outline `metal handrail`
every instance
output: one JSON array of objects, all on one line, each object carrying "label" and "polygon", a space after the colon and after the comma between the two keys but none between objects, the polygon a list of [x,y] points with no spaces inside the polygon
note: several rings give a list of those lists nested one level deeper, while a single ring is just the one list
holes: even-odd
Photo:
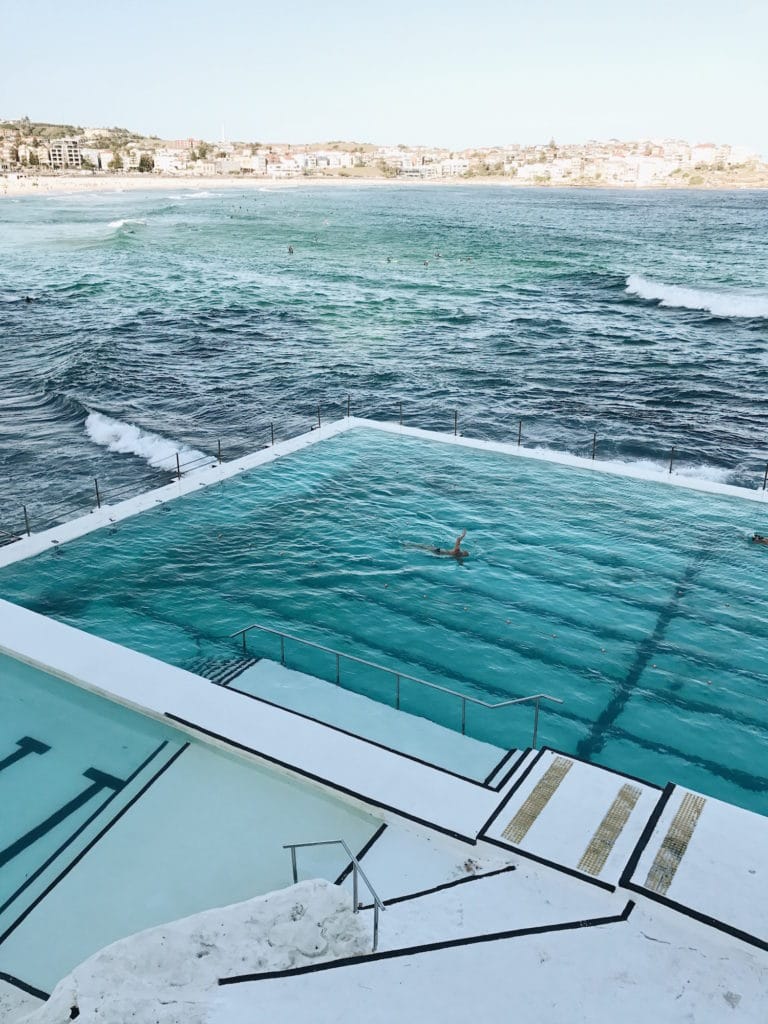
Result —
[{"label": "metal handrail", "polygon": [[298,880],[296,850],[300,848],[335,845],[341,845],[346,852],[352,864],[353,876],[353,913],[357,914],[361,907],[358,898],[358,875],[363,879],[373,899],[373,940],[372,951],[376,952],[378,945],[379,911],[384,911],[386,907],[374,889],[356,857],[343,839],[288,844],[283,844],[283,849],[290,849],[292,866],[293,883],[297,884]]},{"label": "metal handrail", "polygon": [[285,665],[285,639],[334,655],[336,660],[336,684],[341,686],[341,658],[387,673],[396,679],[396,693],[395,708],[400,711],[400,681],[404,679],[447,694],[460,700],[462,709],[461,726],[462,735],[466,733],[466,708],[467,702],[493,710],[518,704],[535,703],[535,709],[532,746],[536,748],[540,702],[544,700],[559,704],[563,703],[562,699],[542,693],[511,699],[496,703],[490,703],[454,690],[337,650],[260,624],[252,624],[231,634],[230,640],[242,635],[243,652],[247,652],[246,641],[246,634],[254,629],[280,637],[281,653],[280,665]]}]

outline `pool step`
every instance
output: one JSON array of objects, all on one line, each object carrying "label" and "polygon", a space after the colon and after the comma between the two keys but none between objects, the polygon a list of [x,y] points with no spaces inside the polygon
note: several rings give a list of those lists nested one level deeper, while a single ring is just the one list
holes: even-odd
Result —
[{"label": "pool step", "polygon": [[661,895],[666,894],[682,859],[687,849],[706,801],[704,796],[687,791],[671,823],[652,864],[645,882],[646,887]]},{"label": "pool step", "polygon": [[572,767],[573,762],[560,756],[556,756],[551,764],[502,833],[503,838],[514,844],[519,844],[523,840],[533,824],[544,809],[565,777]]},{"label": "pool step", "polygon": [[625,783],[620,790],[592,837],[577,866],[579,870],[597,877],[604,867],[609,855],[635,807],[643,791],[637,786]]},{"label": "pool step", "polygon": [[201,658],[185,666],[187,670],[208,679],[218,685],[226,686],[248,669],[258,663],[261,659],[257,657],[248,657],[246,658]]}]

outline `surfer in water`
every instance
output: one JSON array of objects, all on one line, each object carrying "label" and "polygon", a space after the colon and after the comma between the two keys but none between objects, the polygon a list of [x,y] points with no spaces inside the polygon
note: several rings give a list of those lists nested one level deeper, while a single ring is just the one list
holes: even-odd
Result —
[{"label": "surfer in water", "polygon": [[437,555],[451,557],[461,561],[469,556],[469,552],[465,549],[460,548],[467,532],[464,528],[461,533],[456,539],[454,546],[450,549],[432,545],[409,544],[408,546],[419,549],[424,550]]}]

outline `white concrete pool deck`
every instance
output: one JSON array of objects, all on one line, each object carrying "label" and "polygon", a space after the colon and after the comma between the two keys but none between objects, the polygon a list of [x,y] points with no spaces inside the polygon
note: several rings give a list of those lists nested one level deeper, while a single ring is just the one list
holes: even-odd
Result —
[{"label": "white concrete pool deck", "polygon": [[282,441],[231,461],[210,465],[182,474],[181,479],[114,504],[102,503],[101,507],[70,521],[41,532],[32,534],[0,548],[0,568],[49,549],[51,544],[63,543],[171,500],[221,482],[327,439],[357,428],[375,429],[388,433],[461,446],[466,448],[497,453],[641,480],[763,503],[768,502],[768,490],[744,488],[699,478],[680,470],[670,473],[661,466],[656,469],[615,460],[592,459],[540,447],[528,448],[508,442],[492,441],[355,417],[346,417],[288,440]]}]

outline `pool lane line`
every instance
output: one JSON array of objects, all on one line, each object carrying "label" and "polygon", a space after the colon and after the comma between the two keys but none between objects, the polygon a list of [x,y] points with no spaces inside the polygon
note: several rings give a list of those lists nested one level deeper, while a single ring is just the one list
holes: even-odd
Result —
[{"label": "pool lane line", "polygon": [[124,780],[90,767],[83,774],[92,784],[22,836],[0,851],[0,868],[15,858],[81,808],[104,789],[109,788],[118,793],[125,784]]},{"label": "pool lane line", "polygon": [[169,741],[163,741],[127,778],[121,790],[115,790],[62,844],[12,893],[0,907],[0,916],[20,896],[22,892],[38,878],[77,838],[108,806],[119,794],[128,785],[158,756],[167,745]]},{"label": "pool lane line", "polygon": [[602,750],[608,738],[607,734],[635,692],[637,684],[662,642],[667,629],[675,617],[680,600],[695,581],[711,552],[715,539],[710,539],[709,543],[701,546],[674,587],[672,595],[658,616],[652,633],[644,638],[637,647],[630,669],[606,706],[592,726],[589,736],[578,742],[576,753],[580,758],[590,761]]},{"label": "pool lane line", "polygon": [[[379,827],[363,846],[356,856],[357,862],[361,861],[364,857],[383,834],[387,827],[387,823],[382,823]],[[351,860],[333,883],[338,886],[342,885],[353,869],[353,864]]]},{"label": "pool lane line", "polygon": [[14,922],[0,935],[0,946],[5,941],[37,906],[63,879],[124,815],[189,747],[190,743],[186,742],[144,785],[119,812],[83,849],[77,856],[46,888]]},{"label": "pool lane line", "polygon": [[29,736],[24,736],[17,743],[18,749],[0,761],[0,772],[32,753],[41,755],[51,750],[50,746]]},{"label": "pool lane line", "polygon": [[4,971],[0,971],[0,981],[3,981],[34,997],[46,1002],[50,997],[50,993],[41,990]]}]

